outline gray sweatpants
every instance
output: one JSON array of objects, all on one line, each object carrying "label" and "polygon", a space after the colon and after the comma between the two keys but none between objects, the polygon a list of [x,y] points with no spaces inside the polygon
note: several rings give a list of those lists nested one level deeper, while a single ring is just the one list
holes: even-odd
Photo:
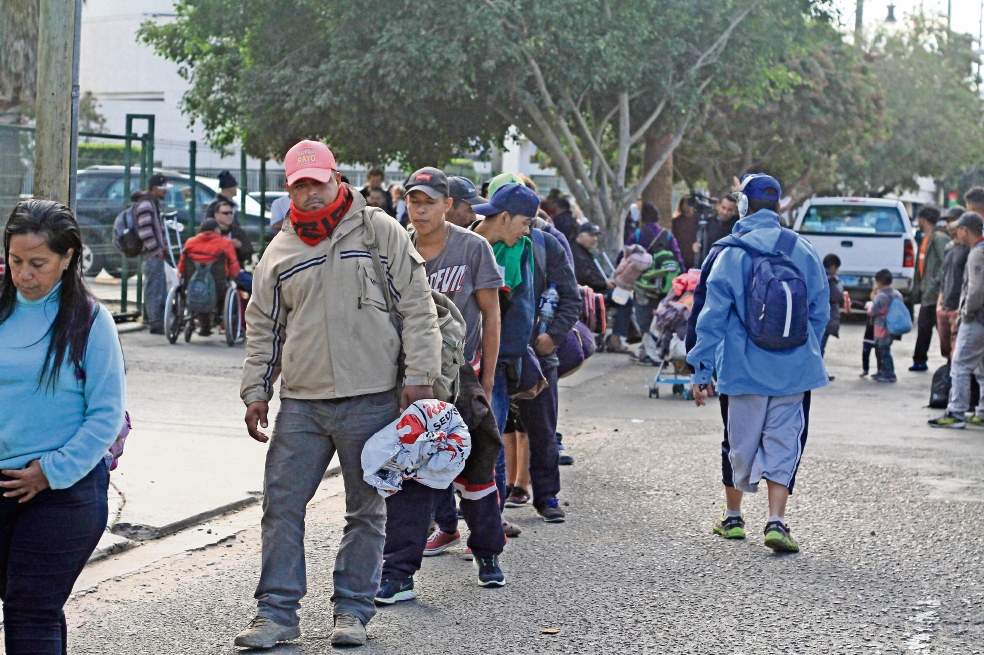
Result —
[{"label": "gray sweatpants", "polygon": [[[947,411],[962,417],[969,408],[971,389],[971,375],[984,363],[984,324],[970,320],[966,320],[960,323],[958,334],[952,356],[951,367],[951,386]],[[981,413],[979,404],[978,413]]]},{"label": "gray sweatpants", "polygon": [[283,399],[266,458],[262,523],[262,570],[255,596],[258,602],[258,614],[283,625],[298,625],[300,600],[307,592],[304,543],[304,523],[307,504],[314,495],[336,450],[342,471],[346,502],[345,525],[333,572],[333,613],[352,613],[366,623],[375,615],[374,598],[380,582],[385,532],[386,509],[384,500],[375,489],[364,481],[361,460],[363,446],[370,437],[399,416],[399,400],[395,391],[334,400],[309,400]]},{"label": "gray sweatpants", "polygon": [[757,492],[759,483],[763,478],[784,485],[792,493],[796,474],[807,439],[810,402],[810,392],[784,396],[742,395],[721,395],[721,410],[725,425],[724,440],[722,446],[722,472],[724,485],[745,492]]}]

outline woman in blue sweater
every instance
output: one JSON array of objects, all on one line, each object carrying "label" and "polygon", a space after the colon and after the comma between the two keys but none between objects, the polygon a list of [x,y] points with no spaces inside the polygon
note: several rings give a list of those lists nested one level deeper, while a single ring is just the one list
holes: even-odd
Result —
[{"label": "woman in blue sweater", "polygon": [[83,281],[81,265],[82,241],[78,224],[70,209],[53,201],[29,200],[16,205],[3,233],[7,267],[0,284],[0,531],[0,599],[3,603],[5,643],[8,655],[24,653],[65,654],[67,633],[63,607],[77,578],[97,544],[107,522],[108,450],[124,423],[125,379],[121,347],[111,314],[94,300]]}]

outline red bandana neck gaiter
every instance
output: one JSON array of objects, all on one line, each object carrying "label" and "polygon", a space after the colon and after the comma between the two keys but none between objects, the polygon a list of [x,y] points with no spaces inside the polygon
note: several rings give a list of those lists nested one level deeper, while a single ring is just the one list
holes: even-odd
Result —
[{"label": "red bandana neck gaiter", "polygon": [[353,198],[348,186],[342,185],[335,201],[319,210],[312,212],[301,212],[291,201],[290,210],[290,219],[296,233],[300,239],[310,246],[314,246],[330,236],[351,207]]}]

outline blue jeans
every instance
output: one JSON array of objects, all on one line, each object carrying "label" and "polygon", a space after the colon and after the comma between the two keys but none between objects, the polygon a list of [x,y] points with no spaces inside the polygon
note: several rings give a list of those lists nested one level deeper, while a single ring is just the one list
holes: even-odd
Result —
[{"label": "blue jeans", "polygon": [[[504,370],[500,368],[496,372],[491,401],[491,407],[501,436],[504,430],[508,416],[510,404],[507,387],[507,382]],[[505,448],[503,448],[496,463],[495,480],[498,492],[500,511],[504,506],[506,495],[506,471]]]},{"label": "blue jeans", "polygon": [[311,400],[283,399],[267,454],[265,466],[263,513],[261,524],[262,562],[260,580],[255,593],[259,614],[282,625],[297,626],[300,601],[307,591],[304,540],[304,522],[307,504],[314,495],[333,456],[337,453],[345,487],[345,526],[335,561],[332,602],[334,614],[344,613],[355,614],[366,624],[375,614],[374,598],[379,586],[383,552],[386,511],[384,500],[374,488],[363,480],[361,453],[369,438],[399,416],[399,399],[395,391],[331,400]]},{"label": "blue jeans", "polygon": [[[19,504],[17,498],[0,498],[0,598],[3,602],[5,644],[7,655],[31,654],[58,655],[67,653],[67,628],[63,608],[79,575],[98,543],[107,523],[107,494],[109,475],[105,461],[101,460],[83,479],[67,489],[42,491],[27,503]],[[0,480],[11,480],[0,474]]]},{"label": "blue jeans", "polygon": [[147,257],[143,262],[143,280],[144,284],[143,301],[143,311],[145,323],[150,330],[156,332],[162,332],[166,298],[168,290],[164,267],[164,260],[156,257]]},{"label": "blue jeans", "polygon": [[880,356],[879,367],[878,373],[887,376],[895,377],[894,362],[891,352],[891,341],[887,344],[883,345],[880,344],[876,345],[877,351]]}]

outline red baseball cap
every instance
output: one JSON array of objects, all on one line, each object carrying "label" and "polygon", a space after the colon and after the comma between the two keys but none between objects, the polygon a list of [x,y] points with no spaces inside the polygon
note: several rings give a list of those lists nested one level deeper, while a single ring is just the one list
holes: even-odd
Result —
[{"label": "red baseball cap", "polygon": [[294,145],[287,153],[284,162],[288,185],[292,185],[299,179],[310,178],[322,183],[327,183],[337,168],[335,157],[328,147],[324,143],[310,140],[303,140]]}]

